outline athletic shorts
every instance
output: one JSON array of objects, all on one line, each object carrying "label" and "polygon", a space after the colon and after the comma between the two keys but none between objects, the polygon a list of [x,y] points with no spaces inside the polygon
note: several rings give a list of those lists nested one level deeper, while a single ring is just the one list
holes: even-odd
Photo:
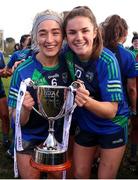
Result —
[{"label": "athletic shorts", "polygon": [[101,147],[102,148],[107,149],[120,147],[126,144],[127,144],[128,138],[128,127],[124,127],[126,128],[123,128],[118,132],[112,134],[108,134],[102,135],[92,133],[81,130],[78,127],[75,137],[75,142],[80,145],[82,146],[89,147],[97,146],[97,145]]},{"label": "athletic shorts", "polygon": [[6,97],[5,91],[4,88],[3,83],[0,77],[0,98]]},{"label": "athletic shorts", "polygon": [[70,136],[74,136],[76,132],[77,127],[77,123],[76,125],[75,121],[73,121],[71,122],[70,131]]},{"label": "athletic shorts", "polygon": [[36,141],[30,142],[31,141],[22,140],[22,144],[23,150],[21,151],[17,151],[18,153],[23,154],[33,155],[34,153],[34,149],[42,143],[45,141],[38,141],[34,142]]}]

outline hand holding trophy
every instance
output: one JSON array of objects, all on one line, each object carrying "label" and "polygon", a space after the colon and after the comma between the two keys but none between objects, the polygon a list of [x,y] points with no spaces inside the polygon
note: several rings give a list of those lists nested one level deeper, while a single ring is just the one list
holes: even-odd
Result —
[{"label": "hand holding trophy", "polygon": [[[51,171],[49,172],[56,171],[63,171],[69,168],[70,168],[71,164],[67,157],[67,152],[69,133],[70,126],[71,122],[72,114],[76,106],[74,102],[74,92],[78,87],[77,82],[73,83],[68,87],[62,86],[38,85],[37,85],[33,82],[27,80],[29,86],[33,86],[34,88],[37,92],[38,106],[38,110],[33,107],[35,111],[49,122],[48,136],[44,142],[40,145],[35,148],[35,151],[34,156],[31,161],[31,165],[41,171]],[[62,138],[62,143],[59,143],[56,139],[54,135],[54,122],[64,117],[63,132]],[[22,92],[23,89],[21,84],[20,92],[21,91]],[[22,84],[24,85],[26,84],[25,80]],[[22,93],[18,93],[22,95]],[[16,138],[19,139],[21,138]]]}]

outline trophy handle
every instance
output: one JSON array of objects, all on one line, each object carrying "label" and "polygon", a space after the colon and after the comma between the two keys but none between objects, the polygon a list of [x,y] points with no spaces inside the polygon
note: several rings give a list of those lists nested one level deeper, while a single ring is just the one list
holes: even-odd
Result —
[{"label": "trophy handle", "polygon": [[[42,113],[40,113],[33,105],[32,109],[41,116],[48,119],[49,121],[50,119],[53,120],[53,117],[48,117],[44,111],[42,107],[41,111],[42,109]],[[58,116],[54,117],[56,118]],[[55,120],[56,120],[57,119],[55,119]]]},{"label": "trophy handle", "polygon": [[33,105],[32,109],[41,116],[43,116]]},{"label": "trophy handle", "polygon": [[[72,111],[76,106],[76,104],[74,104],[72,108],[70,108],[66,113],[65,111],[65,107],[66,101],[65,101],[61,110],[57,116],[53,117],[48,117],[45,112],[40,113],[33,105],[32,109],[41,116],[47,118],[49,120],[56,120],[63,117]],[[42,108],[42,110],[43,110],[43,109]]]}]

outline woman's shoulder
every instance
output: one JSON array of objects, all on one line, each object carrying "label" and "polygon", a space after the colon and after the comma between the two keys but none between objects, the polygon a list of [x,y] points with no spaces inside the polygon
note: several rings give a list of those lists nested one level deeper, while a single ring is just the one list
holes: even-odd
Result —
[{"label": "woman's shoulder", "polygon": [[32,66],[32,70],[34,66],[35,68],[34,63],[33,57],[30,57],[24,61],[18,65],[18,66],[15,71],[19,71],[17,72],[21,71],[20,72],[25,70],[26,72],[28,68],[29,70]]},{"label": "woman's shoulder", "polygon": [[134,59],[135,59],[135,56],[133,52],[129,49],[123,46],[119,45],[118,44],[119,51],[122,55],[124,60],[126,58],[127,59],[131,59],[129,60]]},{"label": "woman's shoulder", "polygon": [[114,53],[107,48],[103,48],[103,49],[99,57],[99,58],[101,61],[101,62],[109,64],[114,62],[115,60],[116,62],[116,58]]}]

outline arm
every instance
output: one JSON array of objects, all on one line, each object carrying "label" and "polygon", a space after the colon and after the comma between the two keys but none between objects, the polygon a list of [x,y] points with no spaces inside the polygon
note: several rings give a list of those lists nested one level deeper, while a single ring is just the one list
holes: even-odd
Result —
[{"label": "arm", "polygon": [[[26,92],[23,102],[21,110],[20,119],[21,126],[23,126],[28,122],[30,114],[31,111],[33,106],[34,106],[34,101],[29,92]],[[9,107],[9,114],[10,118],[12,115],[15,120],[16,118],[16,109],[14,108]]]},{"label": "arm", "polygon": [[7,64],[7,68],[10,69],[12,68],[14,64],[17,60],[18,59],[17,52],[14,52],[11,56]]},{"label": "arm", "polygon": [[18,66],[20,64],[26,60],[23,59],[19,61],[16,61],[12,67],[12,71],[13,73]]},{"label": "arm", "polygon": [[12,75],[12,73],[9,69],[9,71],[6,70],[6,68],[2,68],[4,69],[0,69],[0,77],[7,78],[7,77]]},{"label": "arm", "polygon": [[30,113],[35,103],[32,97],[29,92],[26,92],[23,102],[22,106],[21,111],[20,121],[22,126],[26,124],[27,123],[29,119]]},{"label": "arm", "polygon": [[5,73],[7,76],[11,76],[14,72],[15,70],[19,65],[20,64],[25,61],[24,60],[23,58],[22,60],[18,61],[16,61],[12,67],[13,68],[10,68],[6,67],[5,69]]},{"label": "arm", "polygon": [[98,116],[103,118],[107,118],[110,119],[114,118],[118,109],[118,103],[116,102],[101,102],[96,100],[89,96],[89,91],[85,89],[86,88],[82,85],[80,85],[80,89],[79,87],[76,92],[75,101],[79,107],[83,107],[92,112]]},{"label": "arm", "polygon": [[136,84],[136,78],[129,78],[127,81],[127,90],[130,103],[131,110],[134,112],[136,112],[136,101],[137,97]]},{"label": "arm", "polygon": [[[19,74],[18,67],[13,74],[12,79],[11,77],[11,82],[9,90],[8,100],[8,104],[10,108],[10,114],[12,114],[13,118],[16,119],[16,110],[18,95],[20,87],[21,81],[24,79],[20,78],[24,75],[20,70],[20,72]],[[34,104],[33,98],[31,97],[30,93],[26,91],[26,93],[24,97],[21,110],[20,119],[21,125],[25,125],[28,121],[29,119],[30,113]]]},{"label": "arm", "polygon": [[15,119],[16,112],[15,108],[9,107],[9,117],[13,117]]},{"label": "arm", "polygon": [[4,57],[3,53],[0,51],[0,69],[1,69],[5,68],[5,64]]},{"label": "arm", "polygon": [[4,69],[0,69],[0,77],[4,77]]},{"label": "arm", "polygon": [[103,102],[97,101],[89,97],[89,99],[85,105],[84,106],[86,109],[94,113],[98,116],[104,118],[113,119],[115,116],[118,109],[118,103],[116,102]]}]

